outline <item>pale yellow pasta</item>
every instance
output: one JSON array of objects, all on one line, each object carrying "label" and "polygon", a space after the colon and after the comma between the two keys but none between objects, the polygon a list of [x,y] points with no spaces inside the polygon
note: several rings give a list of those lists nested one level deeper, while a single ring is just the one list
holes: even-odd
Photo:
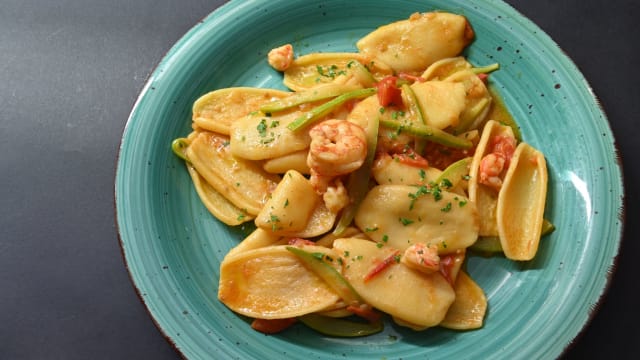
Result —
[{"label": "pale yellow pasta", "polygon": [[234,156],[250,160],[263,160],[282,156],[306,149],[310,143],[310,138],[308,134],[303,132],[291,132],[286,126],[304,114],[301,110],[295,110],[286,113],[269,116],[260,112],[255,112],[233,122],[230,129],[230,150]]},{"label": "pale yellow pasta", "polygon": [[501,136],[514,137],[512,129],[508,126],[502,125],[495,121],[489,120],[485,126],[472,161],[470,169],[469,194],[469,199],[476,204],[480,220],[480,226],[479,235],[484,236],[498,236],[496,215],[498,198],[498,192],[485,185],[480,183],[481,170],[480,166],[483,158],[490,153],[490,143],[491,139],[497,136]]},{"label": "pale yellow pasta", "polygon": [[361,53],[313,53],[296,58],[293,63],[284,73],[283,83],[292,90],[297,91],[301,91],[316,87],[319,85],[329,83],[344,83],[350,80],[353,76],[353,72],[349,64],[356,60],[362,65],[367,67],[374,77],[378,79],[386,75],[392,74],[393,70],[386,64],[374,58]]},{"label": "pale yellow pasta", "polygon": [[[263,247],[242,252],[224,259],[220,268],[220,280],[218,292],[219,299],[232,310],[242,315],[267,319],[278,319],[294,317],[325,309],[336,303],[339,299],[338,295],[320,278],[304,266],[294,254],[286,250],[286,245]],[[309,251],[327,254],[335,257],[335,253],[330,249],[317,246],[308,246]]]},{"label": "pale yellow pasta", "polygon": [[439,253],[448,253],[471,246],[478,238],[478,217],[475,204],[469,201],[466,197],[440,189],[436,192],[425,187],[420,187],[404,185],[378,185],[370,190],[361,205],[354,219],[356,225],[361,229],[366,230],[366,234],[375,242],[383,243],[403,251],[409,246],[418,242],[431,244],[438,247]]},{"label": "pale yellow pasta", "polygon": [[345,277],[368,303],[394,317],[412,324],[421,329],[438,325],[445,315],[455,296],[453,289],[440,273],[426,275],[412,270],[400,263],[388,267],[383,275],[375,277],[368,281],[364,280],[367,274],[380,262],[385,258],[394,254],[394,248],[379,249],[374,242],[353,238],[335,240],[333,244],[338,253],[348,253],[344,260],[344,273]]},{"label": "pale yellow pasta", "polygon": [[231,249],[227,253],[224,257],[230,257],[246,251],[265,247],[273,245],[279,244],[281,240],[286,239],[282,236],[269,231],[264,230],[260,228],[256,228],[237,245]]},{"label": "pale yellow pasta", "polygon": [[433,63],[422,73],[421,77],[427,81],[434,80],[445,80],[449,76],[459,71],[464,70],[471,69],[473,66],[464,57],[460,56],[450,57],[441,59]]},{"label": "pale yellow pasta", "polygon": [[229,136],[231,125],[234,121],[245,116],[253,111],[263,103],[286,97],[290,94],[287,92],[269,89],[243,87],[227,88],[210,92],[200,97],[194,103],[192,111],[192,119],[194,124],[200,128]]},{"label": "pale yellow pasta", "polygon": [[263,166],[264,170],[270,173],[281,174],[289,170],[294,170],[307,175],[311,172],[307,163],[308,151],[306,150],[299,151],[265,160]]},{"label": "pale yellow pasta", "polygon": [[382,61],[398,72],[415,72],[422,71],[437,60],[458,55],[471,41],[474,35],[466,18],[459,15],[442,12],[430,12],[421,14],[415,13],[407,20],[402,20],[380,27],[357,42],[357,46],[360,52]]},{"label": "pale yellow pasta", "polygon": [[446,316],[439,325],[446,328],[458,330],[467,330],[480,328],[483,324],[488,305],[486,297],[482,288],[464,271],[460,271],[454,285],[455,295],[455,300],[447,312]]},{"label": "pale yellow pasta", "polygon": [[315,192],[309,181],[296,171],[291,170],[284,174],[282,180],[271,194],[272,195],[256,218],[256,226],[265,230],[275,233],[291,233],[300,232],[306,228],[308,222],[316,207],[322,201]]},{"label": "pale yellow pasta", "polygon": [[188,165],[187,168],[197,193],[205,206],[215,217],[224,223],[231,226],[238,225],[254,219],[254,216],[247,214],[244,210],[239,208],[232,203],[223,195],[209,184],[197,171],[192,165]]},{"label": "pale yellow pasta", "polygon": [[381,185],[427,185],[437,179],[441,175],[442,171],[434,167],[424,166],[426,167],[418,167],[401,162],[391,156],[380,156],[374,163],[372,167],[372,175],[377,183]]},{"label": "pale yellow pasta", "polygon": [[547,174],[546,163],[543,153],[525,143],[520,143],[516,149],[505,177],[503,185],[500,191],[497,208],[497,221],[498,231],[504,253],[507,258],[514,260],[531,260],[537,252],[541,234],[547,189]]},{"label": "pale yellow pasta", "polygon": [[257,215],[268,199],[269,195],[280,180],[280,176],[266,173],[260,166],[245,159],[233,157],[228,147],[228,138],[208,132],[201,132],[193,140],[187,150],[187,156],[190,162],[202,177],[217,191],[223,194],[237,207],[252,215]]},{"label": "pale yellow pasta", "polygon": [[434,127],[438,129],[444,129],[450,126],[456,127],[459,123],[461,114],[465,109],[466,103],[466,94],[464,85],[456,82],[438,81],[426,81],[413,84],[412,88],[422,109],[426,124]]}]

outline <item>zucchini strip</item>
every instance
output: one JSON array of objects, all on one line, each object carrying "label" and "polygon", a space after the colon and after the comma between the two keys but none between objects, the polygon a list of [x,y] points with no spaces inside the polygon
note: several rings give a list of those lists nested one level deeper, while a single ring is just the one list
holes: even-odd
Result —
[{"label": "zucchini strip", "polygon": [[399,132],[405,132],[411,135],[429,140],[430,141],[446,146],[455,148],[468,149],[472,147],[473,145],[471,141],[464,139],[428,125],[415,123],[411,124],[404,123],[397,121],[383,119],[379,122],[385,127],[397,130]]},{"label": "zucchini strip", "polygon": [[306,127],[317,120],[333,111],[348,100],[365,98],[376,93],[376,88],[366,88],[347,92],[323,104],[316,107],[298,118],[288,125],[287,128],[292,131],[296,131]]}]

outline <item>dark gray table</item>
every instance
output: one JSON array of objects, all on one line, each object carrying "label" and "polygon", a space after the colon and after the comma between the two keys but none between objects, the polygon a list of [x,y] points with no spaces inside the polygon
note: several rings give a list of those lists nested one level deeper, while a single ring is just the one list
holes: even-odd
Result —
[{"label": "dark gray table", "polygon": [[[174,359],[180,357],[160,334],[135,294],[122,260],[114,220],[113,184],[118,145],[128,114],[150,71],[178,38],[224,1],[200,0],[3,0],[0,6],[0,330],[0,359]],[[535,1],[509,0],[514,6],[548,32],[584,72],[608,115],[624,162],[627,195],[626,234],[610,289],[588,328],[567,354],[567,358],[639,358],[640,322],[637,278],[640,274],[639,211],[638,184],[640,180],[639,161],[635,158],[640,151],[640,87],[637,19],[640,14],[638,1],[594,0]]]}]

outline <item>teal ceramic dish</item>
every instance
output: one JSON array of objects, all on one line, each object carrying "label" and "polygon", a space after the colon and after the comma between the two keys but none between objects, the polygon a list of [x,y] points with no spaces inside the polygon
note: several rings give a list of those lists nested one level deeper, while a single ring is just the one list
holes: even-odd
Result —
[{"label": "teal ceramic dish", "polygon": [[[615,262],[622,231],[623,188],[621,171],[608,122],[589,86],[576,67],[544,32],[505,3],[493,0],[366,1],[366,7],[351,1],[245,0],[227,3],[194,27],[169,52],[150,77],[132,111],[123,135],[115,183],[117,219],[124,259],[139,295],[162,333],[185,358],[266,359],[278,358],[299,359],[416,359],[501,358],[551,358],[559,356],[587,324],[605,290]],[[499,62],[502,68],[490,78],[520,126],[524,140],[545,152],[550,174],[547,216],[558,229],[543,241],[534,261],[518,263],[500,258],[469,257],[468,271],[486,292],[490,306],[483,329],[459,332],[436,328],[417,333],[388,323],[383,333],[358,339],[340,339],[321,336],[299,324],[279,335],[267,336],[250,329],[249,320],[233,313],[217,300],[219,264],[226,252],[245,236],[245,228],[228,228],[213,218],[199,201],[182,161],[171,153],[170,141],[190,132],[192,103],[202,94],[215,89],[236,86],[283,88],[280,74],[268,67],[265,54],[272,48],[291,41],[299,54],[320,51],[355,51],[355,40],[380,25],[408,17],[414,11],[446,10],[467,16],[476,32],[476,40],[465,54],[477,65]]]}]

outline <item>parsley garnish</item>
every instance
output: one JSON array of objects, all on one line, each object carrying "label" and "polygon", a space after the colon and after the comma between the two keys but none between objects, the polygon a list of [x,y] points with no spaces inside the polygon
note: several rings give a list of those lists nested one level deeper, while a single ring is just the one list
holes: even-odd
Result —
[{"label": "parsley garnish", "polygon": [[414,221],[410,219],[404,218],[400,217],[402,218],[399,218],[399,221],[405,226],[412,224]]}]

